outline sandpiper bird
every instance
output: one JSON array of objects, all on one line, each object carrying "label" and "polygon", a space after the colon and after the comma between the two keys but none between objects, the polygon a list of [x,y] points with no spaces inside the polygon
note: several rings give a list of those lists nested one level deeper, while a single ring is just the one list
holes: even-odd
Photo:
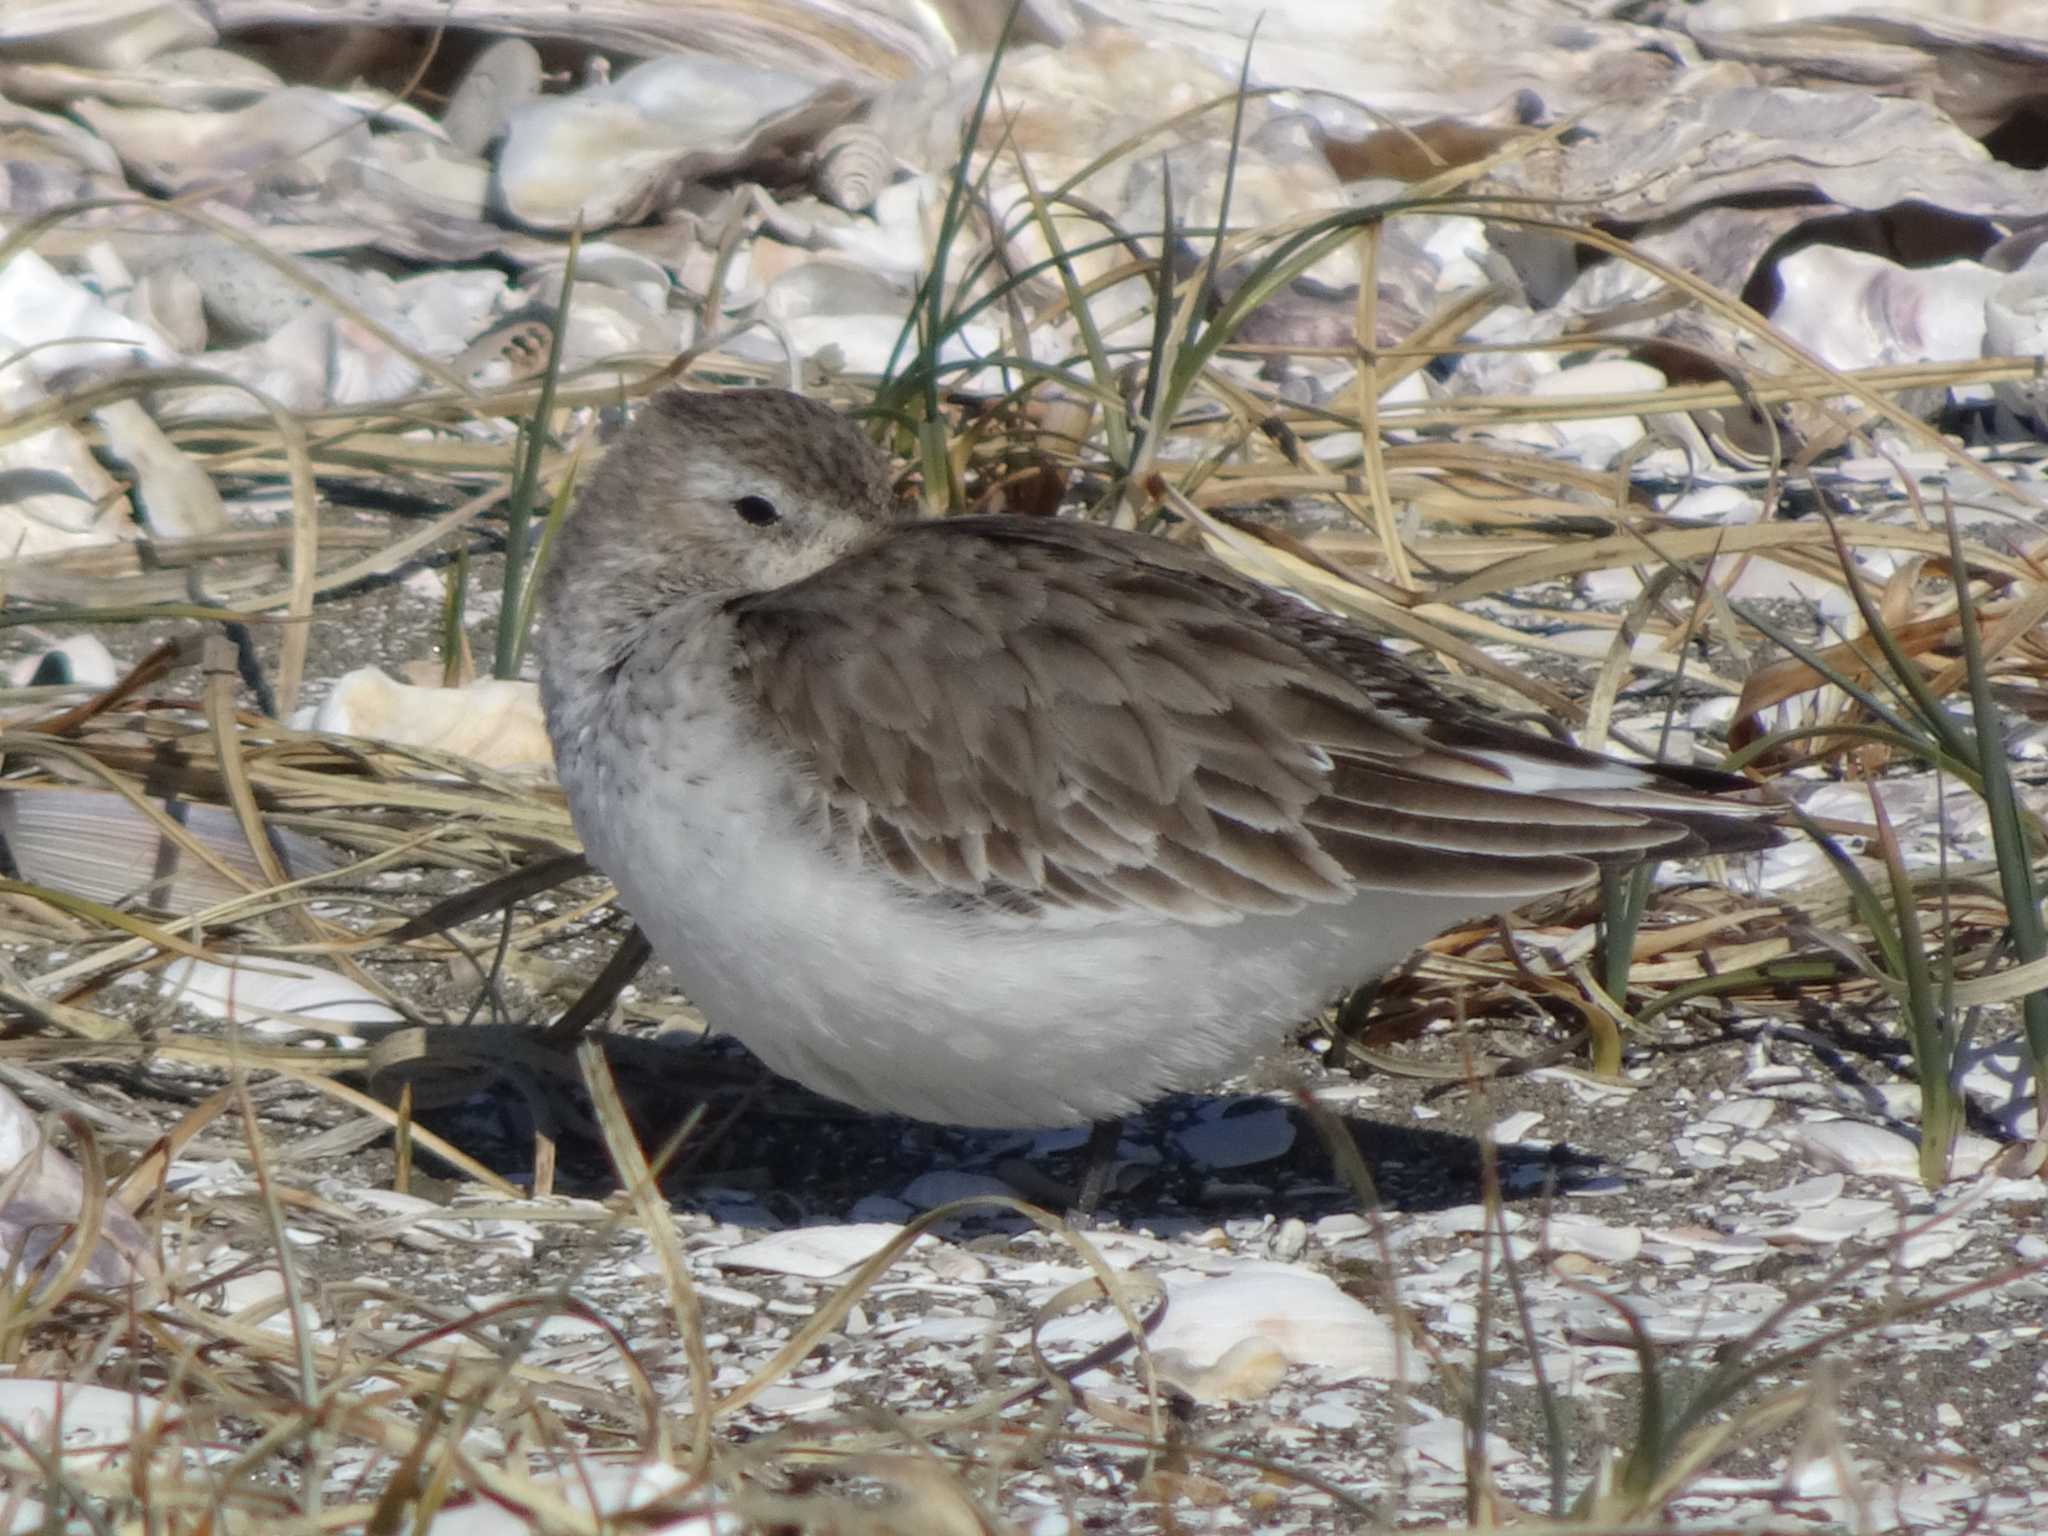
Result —
[{"label": "sandpiper bird", "polygon": [[1703,769],[1631,765],[1536,736],[1450,696],[1366,632],[1165,540],[1064,520],[991,515],[910,521],[894,505],[887,459],[846,418],[793,393],[669,391],[651,400],[590,477],[543,578],[542,699],[570,809],[588,853],[713,1027],[734,1034],[775,1071],[851,1105],[944,1123],[1031,1128],[1112,1119],[1170,1091],[1211,1085],[1273,1046],[1345,987],[1378,976],[1440,930],[1577,884],[1606,862],[1770,843],[1758,806],[1716,799],[1746,782]]}]

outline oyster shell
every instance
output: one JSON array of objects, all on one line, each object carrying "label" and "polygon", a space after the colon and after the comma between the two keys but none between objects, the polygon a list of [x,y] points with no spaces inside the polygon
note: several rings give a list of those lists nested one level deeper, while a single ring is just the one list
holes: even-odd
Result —
[{"label": "oyster shell", "polygon": [[673,204],[687,183],[807,144],[858,106],[859,97],[853,88],[701,54],[679,54],[643,63],[610,82],[530,104],[513,113],[496,166],[498,206],[512,220],[537,229],[600,228],[643,220]]}]

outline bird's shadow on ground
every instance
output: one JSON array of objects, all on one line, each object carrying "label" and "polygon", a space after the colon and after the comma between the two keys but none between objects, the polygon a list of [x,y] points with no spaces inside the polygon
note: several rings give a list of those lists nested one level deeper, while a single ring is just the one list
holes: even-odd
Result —
[{"label": "bird's shadow on ground", "polygon": [[[898,1219],[952,1199],[999,1191],[1057,1208],[1083,1176],[1085,1129],[1043,1134],[938,1126],[854,1111],[775,1078],[731,1042],[636,1040],[623,1055],[607,1036],[616,1079],[644,1150],[676,1142],[662,1181],[671,1200],[750,1227],[789,1227],[824,1221]],[[1362,1203],[1307,1115],[1272,1097],[1221,1094],[1169,1096],[1125,1124],[1115,1180],[1100,1210],[1104,1222],[1167,1236],[1243,1220],[1298,1218],[1307,1221],[1360,1209]],[[1422,1124],[1339,1116],[1334,1121],[1349,1138],[1382,1209],[1415,1213],[1477,1203],[1487,1190],[1484,1151],[1475,1137]],[[421,1123],[514,1182],[531,1180],[537,1119],[533,1097],[502,1082],[479,1082],[476,1092],[419,1117]],[[1561,1144],[1550,1147],[1501,1146],[1494,1156],[1503,1199],[1534,1199],[1616,1180],[1616,1169],[1595,1153]],[[599,1197],[617,1187],[600,1138],[588,1130],[588,1104],[565,1103],[551,1118],[558,1149],[557,1190]],[[991,1210],[974,1218],[981,1230],[1021,1229],[1024,1218]]]}]

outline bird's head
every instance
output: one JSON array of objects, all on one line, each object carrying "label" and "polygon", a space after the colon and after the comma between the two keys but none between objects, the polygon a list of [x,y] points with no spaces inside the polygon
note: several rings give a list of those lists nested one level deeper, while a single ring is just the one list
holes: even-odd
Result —
[{"label": "bird's head", "polygon": [[544,604],[607,603],[609,588],[617,595],[652,589],[664,594],[756,592],[790,584],[834,562],[897,521],[887,459],[850,420],[824,405],[784,391],[762,389],[710,392],[673,389],[654,397],[607,449],[560,533],[545,576]]}]

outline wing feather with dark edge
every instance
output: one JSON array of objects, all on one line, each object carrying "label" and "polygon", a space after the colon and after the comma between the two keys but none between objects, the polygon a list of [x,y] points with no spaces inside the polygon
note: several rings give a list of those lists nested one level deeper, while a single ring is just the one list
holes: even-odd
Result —
[{"label": "wing feather with dark edge", "polygon": [[[1065,908],[1157,914],[1203,924],[1345,901],[1362,888],[1504,906],[1578,883],[1602,859],[1769,843],[1750,806],[1721,809],[1705,794],[1745,783],[1701,770],[1633,769],[1524,732],[1442,697],[1420,672],[1365,634],[1163,541],[1065,522],[965,518],[904,525],[809,579],[732,601],[741,686],[809,777],[842,850],[893,875],[907,891],[1019,914]],[[1501,758],[1611,774],[1613,781],[1541,795],[1519,792]]]}]

